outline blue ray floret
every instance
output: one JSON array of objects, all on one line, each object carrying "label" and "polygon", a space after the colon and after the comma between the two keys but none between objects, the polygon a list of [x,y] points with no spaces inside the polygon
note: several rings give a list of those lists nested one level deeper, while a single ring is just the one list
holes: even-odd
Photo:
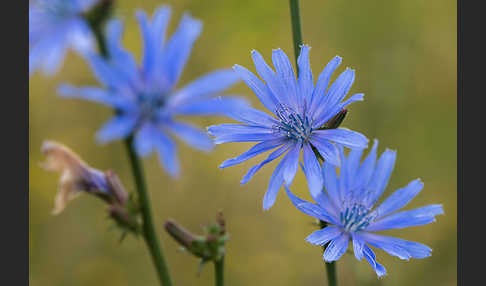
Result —
[{"label": "blue ray floret", "polygon": [[170,14],[170,7],[163,6],[157,10],[150,21],[143,11],[137,11],[137,18],[140,25],[144,46],[142,64],[138,66],[133,56],[121,46],[122,25],[119,20],[114,19],[107,23],[106,39],[109,58],[105,58],[98,54],[90,54],[87,58],[97,79],[105,87],[87,87],[77,88],[70,85],[62,85],[59,89],[60,95],[98,102],[115,108],[116,114],[97,134],[97,139],[102,143],[134,135],[134,147],[138,155],[145,156],[156,150],[163,165],[170,175],[176,176],[180,171],[176,151],[176,144],[168,134],[171,133],[192,147],[208,152],[214,145],[206,133],[193,125],[175,120],[174,116],[185,115],[222,115],[236,108],[246,106],[246,102],[240,98],[231,96],[221,97],[217,95],[240,80],[231,69],[218,70],[199,78],[180,89],[174,88],[189,57],[193,44],[200,34],[202,27],[201,22],[185,14],[171,38],[166,41],[165,36]]},{"label": "blue ray floret", "polygon": [[214,136],[216,144],[231,142],[260,142],[241,155],[223,162],[220,167],[224,168],[238,164],[266,151],[277,148],[265,160],[251,168],[241,181],[242,184],[248,182],[261,167],[286,153],[271,176],[268,188],[263,201],[263,208],[268,209],[274,204],[279,190],[283,183],[290,185],[297,171],[301,150],[303,150],[303,162],[308,174],[308,181],[310,188],[320,190],[322,186],[319,163],[313,148],[328,162],[334,165],[339,165],[338,145],[354,149],[367,147],[368,139],[359,133],[345,129],[324,129],[324,125],[350,103],[363,99],[363,94],[356,94],[343,102],[354,81],[355,71],[347,68],[328,89],[331,75],[341,62],[341,58],[337,56],[329,62],[320,74],[315,85],[309,61],[309,46],[303,45],[298,60],[299,74],[297,80],[289,59],[281,49],[273,50],[272,59],[275,71],[269,66],[257,51],[252,51],[252,56],[257,72],[264,81],[242,66],[236,65],[232,67],[245,83],[250,87],[261,102],[274,116],[249,107],[232,112],[229,116],[244,124],[225,124],[208,127],[209,133]]},{"label": "blue ray floret", "polygon": [[69,47],[82,54],[93,50],[95,46],[94,36],[90,29],[89,25],[82,15],[100,0],[38,0],[33,2],[29,7],[29,74],[32,75],[37,69],[41,69],[46,75],[52,75],[58,70]]},{"label": "blue ray floret", "polygon": [[442,205],[436,204],[430,205],[412,210],[404,211],[398,211],[407,205],[423,188],[423,183],[418,179],[412,181],[405,187],[397,190],[379,205],[374,208],[379,198],[386,188],[395,163],[396,152],[388,149],[376,161],[378,141],[376,139],[373,147],[366,158],[360,163],[363,150],[351,150],[347,157],[340,148],[341,164],[340,173],[338,177],[335,167],[325,161],[322,167],[322,174],[326,191],[310,192],[316,203],[307,202],[297,197],[287,188],[287,193],[293,204],[302,212],[327,223],[328,226],[309,235],[305,240],[316,245],[328,245],[322,257],[327,262],[338,260],[345,252],[348,247],[348,243],[351,239],[355,256],[359,261],[364,257],[380,277],[386,274],[385,268],[376,261],[375,255],[369,246],[377,247],[392,255],[405,260],[412,258],[424,258],[430,256],[431,250],[428,246],[419,243],[373,233],[377,231],[403,228],[428,224],[435,221],[435,216],[443,213]]}]

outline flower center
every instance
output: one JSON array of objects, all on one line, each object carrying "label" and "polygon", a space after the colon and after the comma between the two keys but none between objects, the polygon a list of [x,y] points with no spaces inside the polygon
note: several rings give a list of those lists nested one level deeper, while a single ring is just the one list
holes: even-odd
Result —
[{"label": "flower center", "polygon": [[166,100],[164,95],[158,94],[141,94],[138,98],[138,103],[140,118],[142,120],[155,120],[160,110],[164,105]]},{"label": "flower center", "polygon": [[346,232],[355,232],[363,229],[368,226],[373,219],[373,215],[370,213],[370,209],[362,205],[358,204],[353,204],[340,213],[340,220]]},{"label": "flower center", "polygon": [[313,129],[312,128],[311,123],[309,119],[306,115],[301,115],[296,112],[291,108],[285,105],[281,104],[277,106],[275,114],[279,120],[279,124],[274,125],[273,128],[277,132],[285,134],[289,138],[305,141],[308,139]]}]

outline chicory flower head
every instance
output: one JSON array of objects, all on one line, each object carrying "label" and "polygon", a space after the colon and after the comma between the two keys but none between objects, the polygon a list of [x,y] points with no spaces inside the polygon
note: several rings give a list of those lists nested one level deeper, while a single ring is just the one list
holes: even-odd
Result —
[{"label": "chicory flower head", "polygon": [[32,2],[29,7],[29,74],[32,75],[39,67],[47,75],[52,75],[58,70],[68,49],[71,48],[80,53],[83,54],[94,49],[95,45],[94,37],[87,22],[82,15],[100,0],[37,0]]},{"label": "chicory flower head", "polygon": [[443,213],[442,205],[436,204],[430,205],[412,210],[396,212],[411,201],[423,189],[423,183],[418,179],[412,181],[405,187],[397,190],[374,209],[373,207],[385,189],[393,169],[396,157],[396,152],[391,150],[385,150],[376,163],[378,141],[376,139],[374,145],[366,158],[360,163],[363,150],[352,150],[347,157],[341,148],[341,167],[338,177],[335,167],[325,161],[322,168],[325,188],[326,192],[310,193],[316,203],[304,201],[297,197],[287,188],[287,193],[292,202],[299,210],[328,224],[325,228],[315,231],[305,239],[312,244],[319,245],[328,245],[323,255],[323,259],[328,262],[338,260],[345,252],[351,238],[355,257],[360,260],[364,257],[380,277],[386,274],[385,268],[376,261],[375,254],[368,245],[379,248],[392,255],[405,260],[412,258],[424,258],[430,256],[431,250],[428,246],[419,243],[373,233],[378,231],[403,228],[428,224],[435,221],[435,216]]},{"label": "chicory flower head", "polygon": [[223,168],[238,164],[266,151],[276,148],[265,160],[251,168],[240,182],[247,183],[261,167],[286,153],[271,176],[268,188],[263,201],[263,208],[268,210],[274,203],[279,190],[283,183],[290,185],[297,171],[301,149],[303,149],[303,162],[306,167],[310,189],[319,190],[323,187],[319,163],[313,148],[330,164],[339,165],[338,145],[354,149],[367,147],[368,139],[359,133],[345,129],[326,129],[324,125],[350,103],[363,99],[363,94],[356,94],[342,102],[352,85],[355,77],[355,72],[347,68],[328,89],[330,77],[341,62],[341,57],[336,57],[330,61],[320,74],[315,85],[309,61],[309,46],[303,45],[298,60],[299,74],[297,80],[291,63],[285,53],[280,49],[273,50],[272,59],[275,70],[269,67],[258,51],[252,51],[252,58],[258,73],[265,83],[244,67],[237,65],[233,68],[253,91],[262,103],[274,116],[249,107],[235,111],[229,116],[244,124],[225,124],[208,127],[209,133],[215,137],[215,143],[262,141],[238,157],[227,160],[219,166]]},{"label": "chicory flower head", "polygon": [[61,95],[94,101],[113,107],[117,114],[97,133],[97,139],[102,143],[134,135],[134,147],[139,156],[145,156],[156,150],[163,165],[170,175],[176,176],[180,171],[176,152],[176,145],[168,134],[172,133],[191,146],[207,152],[214,145],[206,133],[192,125],[174,120],[175,115],[200,115],[223,114],[241,106],[246,106],[246,102],[236,97],[214,97],[220,92],[235,84],[239,79],[231,69],[219,70],[206,75],[177,90],[175,86],[189,57],[194,42],[198,37],[202,28],[201,22],[185,14],[172,37],[165,42],[165,35],[171,10],[164,6],[156,11],[151,21],[143,11],[137,11],[137,17],[140,25],[144,46],[142,64],[138,66],[133,56],[121,46],[122,25],[119,20],[111,20],[107,25],[107,49],[109,57],[105,58],[98,54],[88,56],[89,62],[98,80],[104,87],[88,87],[78,88],[68,85],[61,86],[59,90]]}]

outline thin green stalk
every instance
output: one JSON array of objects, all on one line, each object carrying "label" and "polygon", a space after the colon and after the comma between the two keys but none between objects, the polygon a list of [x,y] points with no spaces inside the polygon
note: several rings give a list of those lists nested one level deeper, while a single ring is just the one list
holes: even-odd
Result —
[{"label": "thin green stalk", "polygon": [[143,222],[143,236],[150,251],[153,262],[156,268],[161,285],[166,286],[171,286],[172,284],[167,265],[163,256],[154,226],[152,218],[149,196],[144,178],[143,169],[139,159],[136,154],[133,148],[133,137],[131,134],[125,141],[126,146],[130,161],[135,181]]},{"label": "thin green stalk", "polygon": [[[157,237],[152,218],[149,194],[148,194],[142,165],[137,156],[133,148],[133,137],[131,134],[125,141],[135,182],[143,223],[143,237],[148,247],[161,284],[164,286],[171,286],[172,284],[167,265]],[[100,54],[107,59],[110,56],[107,48],[105,35],[103,31],[105,22],[108,18],[112,8],[113,1],[109,0],[103,1],[88,14],[85,16],[88,21],[97,41]]]},{"label": "thin green stalk", "polygon": [[[303,43],[302,34],[301,22],[300,15],[299,0],[290,0],[290,8],[292,29],[294,49],[294,52],[297,70],[298,75],[298,68],[297,61],[300,51],[300,47]],[[336,262],[326,263],[325,262],[327,272],[328,284],[330,286],[337,286],[336,266]],[[323,159],[317,150],[313,149],[314,152],[317,158]],[[321,228],[324,228],[327,224],[320,220]],[[323,249],[324,251],[326,246],[324,246]]]},{"label": "thin green stalk", "polygon": [[[290,0],[291,23],[292,25],[293,42],[294,46],[294,52],[296,63],[299,55],[300,50],[300,46],[303,44],[302,33],[301,23],[300,16],[299,0]],[[298,65],[297,68],[298,70]]]},{"label": "thin green stalk", "polygon": [[328,284],[331,286],[337,286],[336,266],[335,262],[329,262],[331,263],[326,262],[325,265],[326,265],[326,269],[328,281]]},{"label": "thin green stalk", "polygon": [[215,285],[218,286],[224,286],[224,255],[219,261],[215,261],[214,263],[215,269]]},{"label": "thin green stalk", "polygon": [[[335,261],[331,262],[325,262],[326,270],[328,281],[328,285],[333,286],[337,286],[336,264],[336,262]],[[321,220],[319,221],[321,230],[327,226],[327,223]],[[323,251],[323,253],[326,249],[328,245],[329,244],[327,244],[322,247]]]}]

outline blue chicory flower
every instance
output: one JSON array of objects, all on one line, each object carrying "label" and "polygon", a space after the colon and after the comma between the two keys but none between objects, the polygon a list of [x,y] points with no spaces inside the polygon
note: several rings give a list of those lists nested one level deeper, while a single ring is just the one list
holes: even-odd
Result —
[{"label": "blue chicory flower", "polygon": [[243,178],[241,184],[247,183],[261,167],[286,153],[271,176],[268,188],[263,201],[263,209],[268,209],[274,204],[279,190],[283,183],[290,185],[297,171],[301,148],[303,151],[303,162],[308,172],[308,183],[312,189],[322,189],[322,182],[319,163],[313,148],[328,162],[334,165],[339,165],[338,145],[354,149],[367,147],[368,139],[359,133],[345,129],[326,129],[322,126],[350,103],[363,99],[363,94],[356,94],[342,102],[352,85],[355,77],[355,71],[347,68],[328,89],[331,75],[341,62],[341,58],[337,56],[328,63],[319,76],[315,86],[309,60],[309,46],[303,45],[298,60],[299,75],[296,81],[292,65],[285,53],[280,49],[273,50],[272,59],[276,71],[267,65],[260,53],[252,50],[252,57],[257,71],[265,83],[244,67],[235,64],[233,68],[253,91],[265,107],[276,116],[271,116],[264,112],[248,107],[232,112],[229,116],[244,124],[225,124],[208,127],[209,133],[215,137],[215,143],[263,141],[237,157],[227,160],[219,166],[223,168],[238,164],[266,151],[276,148],[265,160],[251,168]]},{"label": "blue chicory flower", "polygon": [[122,47],[120,42],[123,28],[119,20],[111,20],[107,25],[107,47],[109,58],[105,58],[98,54],[94,54],[87,57],[96,77],[105,87],[90,87],[76,88],[70,85],[64,85],[59,88],[60,95],[94,101],[113,107],[117,114],[97,133],[97,138],[101,143],[123,138],[134,134],[134,147],[139,156],[146,156],[156,149],[163,165],[170,175],[175,176],[179,173],[179,165],[174,141],[167,134],[172,133],[191,146],[207,152],[213,147],[213,143],[206,133],[190,124],[174,120],[174,116],[183,115],[221,115],[241,106],[246,106],[247,102],[237,97],[214,97],[240,80],[231,69],[219,70],[206,75],[190,83],[181,89],[175,90],[175,86],[189,57],[194,42],[198,37],[202,28],[201,22],[185,14],[174,34],[168,41],[164,40],[170,14],[170,7],[163,6],[156,11],[151,21],[143,11],[138,11],[137,16],[140,26],[144,44],[142,64],[138,66],[133,56]]},{"label": "blue chicory flower", "polygon": [[29,74],[32,75],[37,69],[41,69],[46,75],[51,75],[58,71],[61,64],[68,49],[71,48],[82,54],[94,50],[95,45],[94,36],[90,29],[88,22],[84,19],[82,14],[90,9],[98,0],[38,0],[32,2],[29,7]]},{"label": "blue chicory flower", "polygon": [[396,158],[396,152],[388,149],[384,151],[376,163],[378,141],[376,139],[374,145],[366,158],[360,163],[363,150],[352,150],[346,158],[341,148],[341,161],[340,176],[337,175],[335,167],[325,161],[322,167],[322,173],[326,192],[310,192],[316,203],[307,202],[297,197],[287,188],[287,193],[292,202],[299,210],[328,224],[325,228],[315,231],[305,239],[312,244],[324,246],[328,244],[323,256],[324,261],[330,262],[338,260],[345,252],[351,238],[355,257],[359,260],[365,258],[380,277],[386,274],[385,268],[376,261],[375,254],[368,245],[379,248],[392,255],[405,260],[412,258],[424,258],[430,256],[431,249],[423,244],[374,233],[373,232],[428,224],[435,221],[435,216],[444,213],[441,205],[435,204],[407,211],[396,212],[407,205],[423,188],[423,183],[418,179],[412,181],[405,187],[397,190],[373,210],[373,207],[387,186]]}]

